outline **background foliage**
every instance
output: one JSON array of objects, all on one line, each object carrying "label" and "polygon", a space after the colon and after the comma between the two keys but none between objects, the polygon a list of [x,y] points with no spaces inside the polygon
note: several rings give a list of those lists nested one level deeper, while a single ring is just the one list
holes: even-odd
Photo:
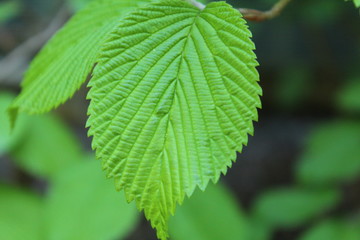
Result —
[{"label": "background foliage", "polygon": [[[264,94],[262,110],[255,128],[255,133],[233,167],[223,179],[222,185],[211,186],[203,193],[199,191],[182,205],[170,222],[170,234],[174,240],[191,239],[247,239],[252,240],[271,239],[282,240],[299,239],[304,240],[359,239],[360,219],[360,133],[360,97],[360,73],[358,67],[360,52],[359,10],[354,8],[353,4],[339,0],[295,1],[276,19],[262,23],[249,23],[260,64],[259,70]],[[16,73],[0,81],[0,239],[41,239],[44,235],[46,239],[155,239],[155,234],[131,204],[126,204],[122,193],[113,192],[113,183],[104,179],[99,164],[90,153],[89,140],[83,127],[86,117],[87,104],[85,100],[86,89],[82,89],[71,101],[52,114],[43,116],[20,116],[16,128],[10,137],[8,123],[4,111],[19,88],[20,75]],[[19,0],[1,2],[0,7],[0,54],[4,57],[18,45],[45,28],[64,3],[68,15],[80,8],[86,1],[71,1]],[[237,7],[269,9],[275,0],[227,1]],[[28,62],[35,52],[30,52]]]}]

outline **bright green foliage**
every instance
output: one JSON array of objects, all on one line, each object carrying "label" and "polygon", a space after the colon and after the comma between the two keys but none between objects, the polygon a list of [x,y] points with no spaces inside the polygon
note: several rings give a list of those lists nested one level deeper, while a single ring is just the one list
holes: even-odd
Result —
[{"label": "bright green foliage", "polygon": [[293,227],[298,226],[324,212],[332,207],[338,202],[340,194],[336,191],[330,190],[323,190],[319,189],[313,190],[298,189],[294,188],[295,189],[280,189],[271,191],[261,196],[255,204],[253,211],[253,215],[256,219],[256,220],[273,227]]},{"label": "bright green foliage", "polygon": [[76,138],[65,124],[53,115],[42,115],[40,116],[28,116],[28,129],[25,137],[18,146],[11,153],[16,163],[29,172],[35,175],[44,177],[51,178],[58,172],[66,168],[79,161],[83,158],[81,147]]},{"label": "bright green foliage", "polygon": [[0,185],[0,239],[15,240],[34,239],[42,239],[41,234],[41,229],[42,223],[41,218],[42,216],[41,199],[33,193],[7,186]]},{"label": "bright green foliage", "polygon": [[244,214],[239,208],[237,202],[226,188],[220,184],[214,185],[210,183],[205,192],[197,190],[193,196],[189,199],[184,201],[184,204],[178,208],[175,216],[170,218],[169,225],[169,231],[173,240],[196,240],[243,239],[245,240],[250,239],[250,226]]},{"label": "bright green foliage", "polygon": [[12,106],[16,110],[25,111],[29,113],[42,113],[50,110],[69,99],[85,80],[93,67],[100,47],[105,37],[113,28],[117,23],[117,19],[123,16],[128,12],[136,7],[141,2],[138,0],[95,0],[84,9],[77,14],[53,37],[32,62],[28,71],[22,84],[22,91],[15,101]]},{"label": "bright green foliage", "polygon": [[353,0],[356,7],[360,7],[360,0]]},{"label": "bright green foliage", "polygon": [[182,203],[186,193],[189,197],[197,186],[204,190],[209,180],[217,181],[221,173],[225,173],[236,157],[236,151],[241,151],[242,145],[247,143],[247,133],[253,133],[252,121],[257,119],[256,107],[260,106],[259,94],[261,90],[257,83],[259,77],[255,67],[257,63],[253,51],[254,45],[250,39],[251,35],[238,11],[223,2],[211,3],[202,11],[183,1],[175,0],[163,0],[148,5],[132,14],[120,22],[104,45],[99,63],[94,70],[94,75],[89,84],[91,88],[88,96],[91,100],[89,111],[90,117],[87,124],[90,128],[89,135],[93,135],[93,148],[97,150],[97,155],[109,177],[115,177],[117,190],[124,189],[129,202],[135,199],[139,209],[144,209],[146,216],[158,230],[158,238],[167,239],[167,220],[169,215],[174,213],[177,202]]},{"label": "bright green foliage", "polygon": [[87,161],[76,164],[71,168],[59,173],[57,177],[53,181],[46,204],[45,211],[45,226],[47,230],[47,235],[45,239],[52,240],[78,240],[82,239],[91,240],[104,240],[121,239],[126,236],[135,225],[138,214],[135,205],[131,205],[127,204],[123,195],[113,190],[113,183],[105,179],[99,167],[99,162],[95,161],[91,156]]},{"label": "bright green foliage", "polygon": [[359,146],[360,140],[360,124],[356,122],[343,121],[339,121],[323,125],[315,130],[311,136],[307,148],[299,162],[297,173],[297,177],[299,182],[311,185],[317,184],[320,185],[324,185],[346,180],[350,179],[356,176],[360,173],[360,150]]},{"label": "bright green foliage", "polygon": [[360,224],[355,221],[327,220],[322,222],[311,229],[306,234],[299,239],[301,240],[354,240],[358,240],[360,235]]}]

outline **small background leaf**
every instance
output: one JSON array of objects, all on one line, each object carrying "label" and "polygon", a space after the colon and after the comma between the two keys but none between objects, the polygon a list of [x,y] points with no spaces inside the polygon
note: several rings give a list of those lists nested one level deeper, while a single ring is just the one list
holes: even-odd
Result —
[{"label": "small background leaf", "polygon": [[76,137],[72,132],[60,119],[53,115],[42,115],[40,116],[28,116],[28,129],[26,136],[18,146],[10,153],[13,157],[16,163],[24,169],[35,175],[47,178],[51,178],[58,172],[82,160],[84,155]]},{"label": "small background leaf", "polygon": [[99,162],[95,161],[91,156],[90,160],[79,163],[71,168],[59,173],[57,177],[53,181],[46,204],[46,227],[48,231],[46,239],[53,240],[77,240],[81,239],[92,240],[110,240],[125,237],[135,225],[138,215],[135,205],[126,203],[122,193],[114,191],[113,186],[113,182],[105,179],[99,167]]},{"label": "small background leaf", "polygon": [[329,220],[331,219],[321,222],[312,228],[301,237],[300,240],[354,240],[358,240],[360,235],[360,224],[353,221],[353,222],[348,221],[344,220]]},{"label": "small background leaf", "polygon": [[360,99],[359,95],[360,89],[360,79],[356,78],[355,78],[346,83],[343,88],[340,89],[337,95],[336,103],[339,109],[344,110],[351,113],[360,113]]},{"label": "small background leaf", "polygon": [[10,186],[0,185],[0,239],[8,240],[41,239],[41,232],[43,225],[42,218],[42,201],[38,196],[30,192]]},{"label": "small background leaf", "polygon": [[94,1],[92,0],[67,0],[68,3],[73,10],[76,11],[83,9],[89,2]]},{"label": "small background leaf", "polygon": [[0,23],[6,22],[7,21],[14,17],[20,12],[21,8],[19,2],[15,0],[12,0],[10,1],[1,2],[0,5]]},{"label": "small background leaf", "polygon": [[205,192],[197,190],[191,198],[186,200],[183,205],[179,207],[174,217],[171,217],[169,223],[169,231],[172,240],[218,240],[249,239],[250,233],[250,226],[245,215],[239,207],[237,202],[227,189],[222,184],[209,184]]},{"label": "small background leaf", "polygon": [[338,182],[352,179],[360,173],[360,125],[358,122],[344,121],[338,121],[322,125],[314,131],[310,137],[306,150],[303,154],[298,164],[296,173],[298,181],[305,184],[314,185],[319,185],[332,184]]},{"label": "small background leaf", "polygon": [[330,190],[311,190],[299,189],[293,188],[295,189],[280,189],[271,191],[264,194],[255,202],[253,213],[254,218],[259,221],[273,227],[295,227],[313,218],[334,206],[338,201],[340,196],[339,192]]}]

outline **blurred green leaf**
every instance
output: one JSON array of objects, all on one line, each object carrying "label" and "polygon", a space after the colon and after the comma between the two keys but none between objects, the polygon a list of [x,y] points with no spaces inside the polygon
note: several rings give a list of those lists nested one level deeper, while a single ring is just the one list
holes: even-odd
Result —
[{"label": "blurred green leaf", "polygon": [[251,219],[251,223],[250,221],[251,227],[251,233],[250,238],[246,239],[240,239],[243,240],[270,240],[272,237],[273,229],[274,231],[273,227],[257,219]]},{"label": "blurred green leaf", "polygon": [[354,0],[354,3],[356,7],[360,7],[360,0]]},{"label": "blurred green leaf", "polygon": [[255,203],[253,211],[253,217],[259,221],[270,226],[277,227],[296,227],[313,218],[334,206],[338,201],[340,196],[338,192],[330,190],[318,190],[314,191],[302,189],[297,189],[279,189],[268,192],[261,196]]},{"label": "blurred green leaf", "polygon": [[68,2],[71,8],[75,11],[77,11],[83,8],[91,1],[93,0],[68,0]]},{"label": "blurred green leaf", "polygon": [[16,127],[11,131],[10,128],[10,120],[8,117],[6,112],[12,101],[15,97],[14,95],[8,92],[2,92],[1,90],[0,95],[0,151],[0,156],[9,151],[17,144],[18,144],[21,139],[24,135],[26,131],[27,117],[21,114],[19,116]]},{"label": "blurred green leaf", "polygon": [[29,127],[26,138],[18,147],[13,150],[11,154],[17,164],[32,174],[48,178],[52,178],[54,174],[78,161],[82,160],[84,156],[78,141],[69,128],[58,118],[54,115],[41,115],[39,116],[32,116],[28,118],[30,120]]},{"label": "blurred green leaf", "polygon": [[360,240],[360,224],[355,222],[336,220],[326,220],[312,228],[301,237],[300,240]]},{"label": "blurred green leaf", "polygon": [[360,0],[345,0],[348,1],[353,1],[356,7],[360,7]]},{"label": "blurred green leaf", "polygon": [[301,9],[299,14],[302,16],[307,16],[302,18],[305,21],[312,25],[316,24],[318,25],[322,25],[327,26],[330,22],[334,22],[340,19],[342,11],[338,10],[342,8],[343,3],[339,1],[335,0],[336,1],[322,0],[318,0],[316,1],[309,1],[309,4],[307,4],[303,5]]},{"label": "blurred green leaf", "polygon": [[21,8],[20,9],[20,5],[17,1],[11,0],[13,1],[8,1],[0,3],[0,23],[2,23],[12,18],[18,14]]},{"label": "blurred green leaf", "polygon": [[317,129],[316,129],[310,137],[308,145],[297,166],[297,178],[299,182],[311,185],[316,184],[320,185],[331,184],[341,181],[351,179],[360,173],[360,123],[356,122],[338,121],[322,125]]},{"label": "blurred green leaf", "polygon": [[209,184],[205,192],[197,190],[191,198],[186,200],[182,206],[178,207],[177,211],[174,217],[170,218],[169,227],[170,236],[175,240],[220,240],[249,239],[250,230],[248,221],[241,209],[239,209],[237,202],[226,188],[220,184]]},{"label": "blurred green leaf", "polygon": [[82,162],[71,168],[59,173],[54,180],[48,196],[46,207],[46,214],[47,240],[80,240],[84,239],[89,240],[95,240],[120,239],[128,234],[135,224],[137,219],[138,214],[135,205],[126,203],[123,193],[116,192],[113,188],[113,182],[106,179],[100,169],[100,162],[94,160],[90,156],[91,161]]},{"label": "blurred green leaf", "polygon": [[308,66],[301,66],[301,64],[295,64],[297,65],[287,68],[283,69],[280,73],[280,75],[275,84],[275,93],[274,97],[277,105],[288,110],[294,109],[303,102],[306,101],[307,97],[309,94],[313,83],[312,74]]},{"label": "blurred green leaf", "polygon": [[18,189],[8,186],[0,185],[0,239],[5,240],[23,240],[27,239],[32,240],[36,240],[41,239],[40,235],[42,221],[41,220],[42,213],[41,210],[41,201],[39,197],[33,193]]},{"label": "blurred green leaf", "polygon": [[337,106],[341,109],[346,111],[360,113],[360,99],[359,95],[360,91],[360,79],[355,79],[353,80],[348,82],[338,93],[336,101]]}]

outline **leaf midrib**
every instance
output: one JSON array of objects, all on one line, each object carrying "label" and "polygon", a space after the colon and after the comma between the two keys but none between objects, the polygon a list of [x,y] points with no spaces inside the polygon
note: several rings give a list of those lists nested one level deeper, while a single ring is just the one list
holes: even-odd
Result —
[{"label": "leaf midrib", "polygon": [[[163,154],[166,149],[165,145],[166,145],[169,128],[169,123],[171,120],[169,116],[171,115],[173,109],[173,105],[175,101],[176,95],[177,90],[180,79],[179,77],[181,68],[183,61],[187,61],[185,59],[184,53],[187,46],[192,32],[197,20],[199,17],[201,13],[201,11],[200,10],[196,16],[195,16],[188,33],[186,37],[186,40],[182,49],[182,52],[178,67],[178,70],[176,74],[175,86],[172,94],[173,98],[171,102],[171,105],[167,114],[168,119],[166,124],[166,128],[164,140],[162,147],[163,149],[156,157],[157,160],[159,158],[161,154]],[[137,169],[135,174],[134,175],[136,176],[138,172],[141,168],[141,162],[140,165]],[[162,161],[159,161],[159,168],[162,168]],[[153,164],[150,171],[152,171],[154,167],[157,164]],[[127,164],[125,164],[124,171],[126,171]],[[162,183],[162,179],[160,179],[160,184]],[[155,107],[153,113],[157,110],[156,109]],[[150,175],[149,175],[147,180],[147,182],[150,177]],[[150,141],[150,143],[153,139],[153,137]],[[158,190],[157,191],[155,194],[157,194]],[[182,181],[180,181],[181,185]],[[148,148],[150,145],[149,143]]]}]

